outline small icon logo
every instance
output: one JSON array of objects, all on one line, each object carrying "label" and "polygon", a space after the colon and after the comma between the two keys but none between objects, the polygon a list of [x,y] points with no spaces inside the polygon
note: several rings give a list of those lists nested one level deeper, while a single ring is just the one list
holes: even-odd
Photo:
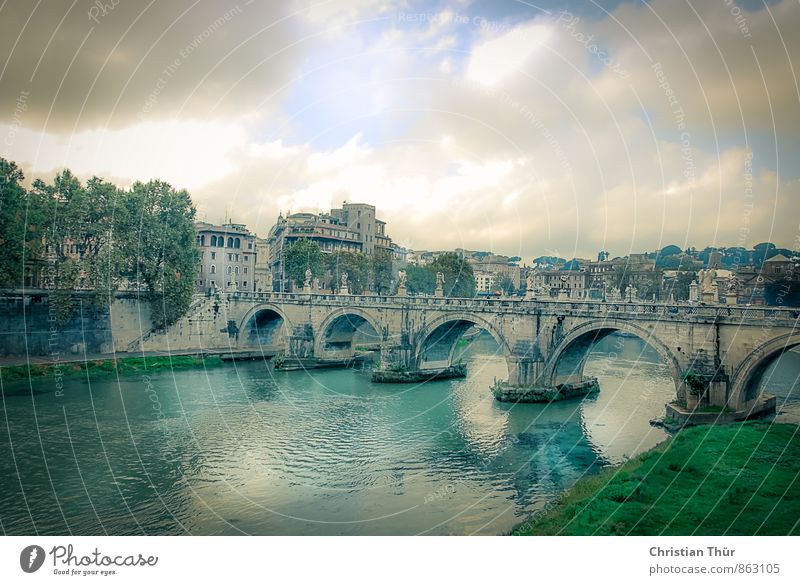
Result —
[{"label": "small icon logo", "polygon": [[27,573],[34,573],[42,566],[45,560],[45,552],[43,548],[37,545],[30,545],[23,549],[20,555],[20,565],[23,571]]}]

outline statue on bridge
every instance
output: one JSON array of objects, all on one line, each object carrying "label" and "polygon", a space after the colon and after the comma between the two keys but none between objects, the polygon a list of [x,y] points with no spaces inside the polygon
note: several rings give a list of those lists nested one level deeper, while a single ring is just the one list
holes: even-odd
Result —
[{"label": "statue on bridge", "polygon": [[701,277],[701,293],[712,293],[716,277],[716,270],[712,268],[700,271]]},{"label": "statue on bridge", "polygon": [[535,298],[537,294],[536,279],[538,272],[535,268],[529,271],[526,278],[526,298],[531,299]]},{"label": "statue on bridge", "polygon": [[445,282],[444,278],[444,274],[441,272],[437,272],[436,277],[436,282],[435,297],[444,297],[443,287]]},{"label": "statue on bridge", "polygon": [[341,274],[341,283],[340,285],[339,294],[344,295],[349,295],[348,282],[348,275],[346,271]]},{"label": "statue on bridge", "polygon": [[407,296],[407,289],[406,287],[407,275],[405,270],[398,270],[398,287],[396,292],[397,296]]},{"label": "statue on bridge", "polygon": [[309,267],[305,271],[304,276],[303,293],[310,293],[312,290],[312,272]]}]

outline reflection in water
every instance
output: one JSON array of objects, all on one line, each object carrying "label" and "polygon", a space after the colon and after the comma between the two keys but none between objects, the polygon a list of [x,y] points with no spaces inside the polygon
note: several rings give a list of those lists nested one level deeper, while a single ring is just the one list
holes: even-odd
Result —
[{"label": "reflection in water", "polygon": [[441,534],[502,533],[547,503],[582,476],[652,446],[666,436],[647,424],[674,394],[674,385],[655,354],[638,339],[611,336],[596,348],[584,371],[599,378],[602,391],[590,399],[549,404],[498,404],[487,390],[493,379],[507,376],[506,363],[490,336],[482,334],[463,353],[471,374],[465,379],[409,385],[372,385],[367,371],[335,370],[275,373],[268,364],[251,362],[216,368],[95,381],[69,380],[63,397],[56,397],[49,379],[35,381],[33,394],[26,384],[3,388],[3,413],[0,420],[0,525],[3,533],[80,534]]}]

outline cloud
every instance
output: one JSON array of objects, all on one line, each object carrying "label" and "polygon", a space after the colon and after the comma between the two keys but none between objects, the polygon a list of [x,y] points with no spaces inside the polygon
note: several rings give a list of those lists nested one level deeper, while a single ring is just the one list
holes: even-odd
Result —
[{"label": "cloud", "polygon": [[19,2],[3,3],[0,15],[0,104],[0,121],[8,122],[13,116],[13,103],[22,91],[28,94],[25,125],[42,131],[66,133],[94,128],[122,128],[142,120],[237,115],[242,108],[267,110],[278,106],[273,94],[285,84],[311,43],[295,45],[304,30],[301,16],[293,16],[283,2],[211,2],[207,0],[177,0],[173,2],[140,3],[123,1],[95,15],[96,4],[88,2],[45,4]]},{"label": "cloud", "polygon": [[[84,176],[107,173],[123,182],[160,176],[191,189],[202,217],[214,222],[230,216],[265,236],[279,212],[328,209],[346,200],[375,203],[393,238],[407,246],[431,249],[488,249],[529,258],[547,251],[563,256],[593,257],[600,248],[618,254],[677,245],[746,245],[769,239],[788,246],[795,238],[799,214],[797,89],[792,67],[800,51],[794,29],[800,27],[800,12],[789,0],[745,15],[749,39],[725,2],[689,6],[664,0],[617,7],[609,17],[532,13],[528,19],[482,18],[475,5],[402,3],[377,6],[366,1],[294,4],[285,9],[242,4],[243,13],[219,26],[188,54],[149,108],[148,99],[165,64],[230,6],[199,4],[180,19],[168,14],[187,8],[159,8],[160,19],[148,20],[153,33],[135,41],[116,28],[125,48],[110,55],[112,20],[124,3],[94,26],[105,41],[77,54],[75,66],[87,80],[69,74],[58,89],[65,65],[46,51],[42,63],[50,73],[34,78],[58,98],[30,94],[23,109],[18,106],[20,70],[31,70],[54,26],[35,25],[40,40],[21,42],[0,82],[6,106],[0,137],[3,152],[40,174],[68,165]],[[99,94],[88,78],[102,69],[101,79],[116,90]],[[82,29],[68,18],[72,43]]]}]

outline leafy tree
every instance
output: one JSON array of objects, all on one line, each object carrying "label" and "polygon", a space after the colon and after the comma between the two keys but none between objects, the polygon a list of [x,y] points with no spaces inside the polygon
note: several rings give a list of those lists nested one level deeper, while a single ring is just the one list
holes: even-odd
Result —
[{"label": "leafy tree", "polygon": [[295,241],[284,249],[284,269],[287,276],[298,286],[302,286],[305,279],[305,270],[310,269],[313,276],[318,277],[322,276],[324,272],[324,262],[323,253],[317,243],[306,238]]},{"label": "leafy tree", "polygon": [[22,170],[13,162],[0,158],[0,246],[4,252],[0,256],[0,287],[20,287],[23,283],[25,261],[41,256],[41,219],[38,205],[30,205],[37,200],[28,197],[28,194],[22,184],[24,177]]},{"label": "leafy tree", "polygon": [[338,288],[342,274],[346,273],[348,276],[348,288],[350,293],[356,294],[360,294],[366,291],[369,268],[369,260],[363,253],[357,252],[337,251],[327,256],[327,268],[331,275],[334,288]]},{"label": "leafy tree", "polygon": [[613,278],[614,285],[612,285],[616,287],[624,294],[625,290],[630,283],[630,276],[629,271],[626,265],[620,265],[615,268],[614,280]]},{"label": "leafy tree", "polygon": [[176,190],[166,182],[156,180],[146,183],[135,182],[125,200],[124,222],[119,230],[126,235],[122,244],[126,263],[125,272],[130,279],[146,287],[151,309],[151,320],[157,329],[169,327],[187,312],[190,303],[199,266],[199,252],[195,244],[194,220],[196,211],[187,192],[183,190]]},{"label": "leafy tree", "polygon": [[388,252],[382,251],[378,251],[370,258],[370,269],[372,273],[373,281],[373,291],[380,295],[388,294],[391,292],[392,270],[392,257]]},{"label": "leafy tree", "polygon": [[766,260],[777,254],[776,245],[770,242],[762,242],[752,247],[754,251],[752,257],[753,264],[760,268],[763,263]]},{"label": "leafy tree", "polygon": [[468,262],[457,254],[453,252],[447,252],[439,256],[427,267],[434,275],[438,272],[442,272],[445,280],[444,291],[445,296],[452,297],[475,297],[476,285],[473,273],[472,268]]},{"label": "leafy tree", "polygon": [[683,252],[680,247],[676,245],[668,245],[664,247],[659,251],[659,256],[666,257],[675,255],[679,255]]},{"label": "leafy tree", "polygon": [[410,293],[415,294],[433,294],[435,290],[435,273],[425,267],[414,265],[410,265],[406,267],[407,284],[407,288]]},{"label": "leafy tree", "polygon": [[503,274],[499,280],[498,284],[498,288],[506,295],[513,295],[516,291],[516,287],[514,282],[512,278],[507,274]]},{"label": "leafy tree", "polygon": [[671,294],[676,301],[683,300],[688,300],[689,296],[689,287],[693,280],[695,279],[696,273],[692,271],[683,271],[677,273],[675,277],[668,286],[664,289],[664,296],[665,300],[669,299]]}]

